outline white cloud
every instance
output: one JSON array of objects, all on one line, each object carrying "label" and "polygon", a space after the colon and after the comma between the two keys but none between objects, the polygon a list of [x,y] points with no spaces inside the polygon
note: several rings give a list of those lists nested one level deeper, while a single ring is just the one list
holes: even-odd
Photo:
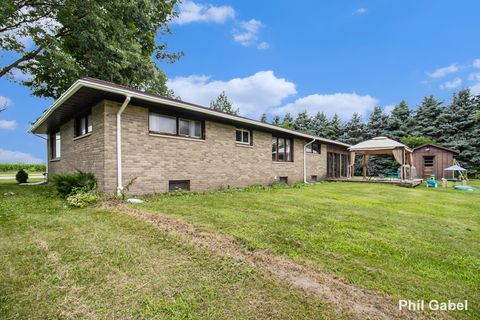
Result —
[{"label": "white cloud", "polygon": [[350,118],[355,112],[364,115],[380,102],[369,95],[359,95],[355,93],[335,93],[333,94],[314,94],[304,97],[298,99],[293,102],[281,107],[273,109],[272,113],[277,114],[284,114],[288,112],[293,115],[306,110],[311,115],[312,115],[318,112],[325,112],[329,117],[336,113],[343,119],[346,120]]},{"label": "white cloud", "polygon": [[477,83],[473,85],[469,88],[472,95],[480,95],[480,82],[478,83]]},{"label": "white cloud", "polygon": [[17,123],[15,120],[0,120],[0,130],[9,130],[11,131],[16,129],[18,124]]},{"label": "white cloud", "polygon": [[207,76],[192,75],[187,77],[175,77],[167,82],[168,87],[171,89],[185,101],[207,106],[223,91],[236,108],[240,108],[240,114],[256,118],[270,108],[280,105],[284,99],[296,93],[295,84],[283,78],[279,78],[275,76],[273,71],[261,71],[244,78],[235,78],[230,80],[224,81],[213,80]]},{"label": "white cloud", "polygon": [[473,62],[473,66],[477,68],[480,68],[480,59],[475,59]]},{"label": "white cloud", "polygon": [[389,104],[391,105],[387,105],[383,108],[383,112],[388,115],[389,113],[390,115],[393,109],[394,109],[396,105],[394,104]]},{"label": "white cloud", "polygon": [[258,33],[260,29],[263,25],[260,21],[254,19],[250,19],[252,20],[240,22],[239,27],[241,29],[234,30],[233,39],[237,42],[244,46],[249,46],[257,42],[258,37]]},{"label": "white cloud", "polygon": [[352,15],[363,14],[367,13],[368,11],[368,9],[363,7],[356,9],[352,14]]},{"label": "white cloud", "polygon": [[8,75],[12,80],[17,81],[31,80],[32,79],[32,75],[28,73],[25,73],[20,70],[16,68],[11,71],[10,71]]},{"label": "white cloud", "polygon": [[458,77],[457,77],[451,81],[447,81],[444,83],[440,85],[440,88],[445,90],[446,89],[453,89],[459,87],[462,83],[462,79]]},{"label": "white cloud", "polygon": [[230,6],[216,6],[209,4],[200,4],[189,0],[185,0],[178,4],[178,11],[179,15],[172,22],[181,25],[196,22],[204,22],[223,23],[230,19],[234,19],[235,15],[235,10]]},{"label": "white cloud", "polygon": [[12,151],[8,150],[0,149],[0,163],[27,163],[31,164],[38,163],[43,163],[45,162],[41,159],[33,157],[31,154],[17,151]]},{"label": "white cloud", "polygon": [[468,80],[473,81],[480,81],[480,73],[471,73],[468,78]]},{"label": "white cloud", "polygon": [[448,74],[457,72],[460,69],[454,64],[451,65],[446,67],[445,67],[437,69],[430,73],[427,73],[428,76],[432,78],[439,78],[444,76]]},{"label": "white cloud", "polygon": [[5,107],[9,107],[12,103],[12,102],[9,98],[2,96],[0,96],[0,109],[4,108]]},{"label": "white cloud", "polygon": [[266,42],[261,42],[257,47],[257,49],[262,50],[264,50],[270,48],[270,44]]}]

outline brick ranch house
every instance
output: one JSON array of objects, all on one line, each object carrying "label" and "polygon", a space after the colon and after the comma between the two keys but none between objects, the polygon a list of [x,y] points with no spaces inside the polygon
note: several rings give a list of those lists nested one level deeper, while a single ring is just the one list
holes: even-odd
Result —
[{"label": "brick ranch house", "polygon": [[139,194],[173,191],[180,188],[195,191],[284,182],[289,183],[318,181],[328,176],[337,177],[346,175],[349,158],[348,145],[343,143],[287,129],[238,116],[228,114],[185,102],[143,92],[115,84],[91,78],[82,78],[74,83],[31,127],[32,134],[47,134],[48,176],[80,170],[93,173],[97,179],[99,189],[107,193],[119,192],[134,178],[128,193]]}]

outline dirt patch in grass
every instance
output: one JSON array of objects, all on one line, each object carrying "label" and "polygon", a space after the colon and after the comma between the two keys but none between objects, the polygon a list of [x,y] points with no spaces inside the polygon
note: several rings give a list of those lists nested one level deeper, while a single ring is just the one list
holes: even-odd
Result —
[{"label": "dirt patch in grass", "polygon": [[358,287],[335,276],[312,269],[287,259],[262,250],[251,251],[234,238],[225,235],[204,230],[195,226],[176,219],[156,214],[150,214],[124,204],[116,203],[104,203],[104,206],[144,220],[153,224],[158,228],[165,231],[180,234],[193,244],[221,255],[228,256],[234,259],[250,263],[266,275],[303,292],[309,296],[331,304],[339,313],[346,313],[358,319],[423,319],[424,316],[414,312],[399,311],[396,303],[369,291]]},{"label": "dirt patch in grass", "polygon": [[48,243],[44,240],[38,240],[37,243],[38,247],[45,253],[49,265],[54,269],[59,281],[58,289],[59,289],[65,292],[65,297],[62,304],[61,313],[62,316],[67,319],[76,319],[86,317],[95,317],[94,313],[83,300],[78,287],[70,280],[67,268],[62,263],[58,252],[50,250]]}]

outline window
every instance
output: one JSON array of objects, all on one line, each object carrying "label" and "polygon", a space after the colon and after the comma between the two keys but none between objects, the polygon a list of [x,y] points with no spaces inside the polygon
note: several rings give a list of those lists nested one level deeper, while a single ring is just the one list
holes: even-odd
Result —
[{"label": "window", "polygon": [[93,127],[92,122],[92,116],[91,109],[88,113],[76,118],[75,121],[75,135],[76,137],[84,135],[88,133],[92,132]]},{"label": "window", "polygon": [[317,175],[311,175],[311,181],[313,182],[317,182],[317,177],[318,179]]},{"label": "window", "polygon": [[240,129],[236,129],[236,141],[237,143],[246,144],[251,144],[251,132],[250,130]]},{"label": "window", "polygon": [[169,183],[169,192],[182,191],[189,191],[190,189],[190,180],[170,180]]},{"label": "window", "polygon": [[424,159],[424,167],[434,167],[434,156],[425,156]]},{"label": "window", "polygon": [[176,117],[166,116],[154,113],[150,113],[149,118],[149,125],[150,131],[162,133],[172,134],[176,134],[177,132]]},{"label": "window", "polygon": [[306,152],[309,153],[320,154],[321,152],[321,147],[320,143],[315,142],[306,146]]},{"label": "window", "polygon": [[288,177],[286,176],[282,176],[280,177],[279,178],[279,183],[289,184],[288,183]]},{"label": "window", "polygon": [[272,139],[272,161],[279,161],[284,162],[293,161],[293,149],[292,140],[287,138],[277,137],[273,136]]},{"label": "window", "polygon": [[179,135],[188,137],[201,138],[201,123],[202,122],[198,121],[183,119],[179,119]]},{"label": "window", "polygon": [[58,130],[50,134],[50,143],[51,155],[51,159],[59,159],[61,155],[61,142],[60,131]]},{"label": "window", "polygon": [[202,126],[202,122],[200,121],[193,120],[171,116],[155,113],[149,113],[149,131],[151,132],[172,135],[188,137],[197,138],[203,138]]}]

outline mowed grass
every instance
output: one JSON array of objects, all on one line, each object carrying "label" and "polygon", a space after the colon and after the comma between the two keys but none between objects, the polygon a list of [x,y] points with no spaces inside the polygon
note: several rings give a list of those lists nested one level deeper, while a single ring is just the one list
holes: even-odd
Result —
[{"label": "mowed grass", "polygon": [[[0,181],[0,319],[107,319],[279,319],[297,318],[301,319],[338,318],[331,309],[263,276],[252,266],[217,256],[186,244],[182,239],[162,232],[147,223],[125,215],[97,208],[69,209],[55,196],[48,185],[19,187],[12,182]],[[16,195],[3,195],[13,191]]]},{"label": "mowed grass", "polygon": [[[350,183],[326,183],[314,185],[295,187],[238,190],[179,196],[151,196],[140,207],[151,212],[173,216],[203,227],[233,236],[250,249],[265,249],[341,277],[352,283],[390,297],[394,301],[405,299],[469,301],[469,312],[460,311],[451,313],[454,317],[469,318],[480,315],[480,190],[474,192],[458,191],[448,188],[428,189],[423,186],[411,189],[390,185]],[[479,181],[470,181],[471,185],[480,186]]]}]

